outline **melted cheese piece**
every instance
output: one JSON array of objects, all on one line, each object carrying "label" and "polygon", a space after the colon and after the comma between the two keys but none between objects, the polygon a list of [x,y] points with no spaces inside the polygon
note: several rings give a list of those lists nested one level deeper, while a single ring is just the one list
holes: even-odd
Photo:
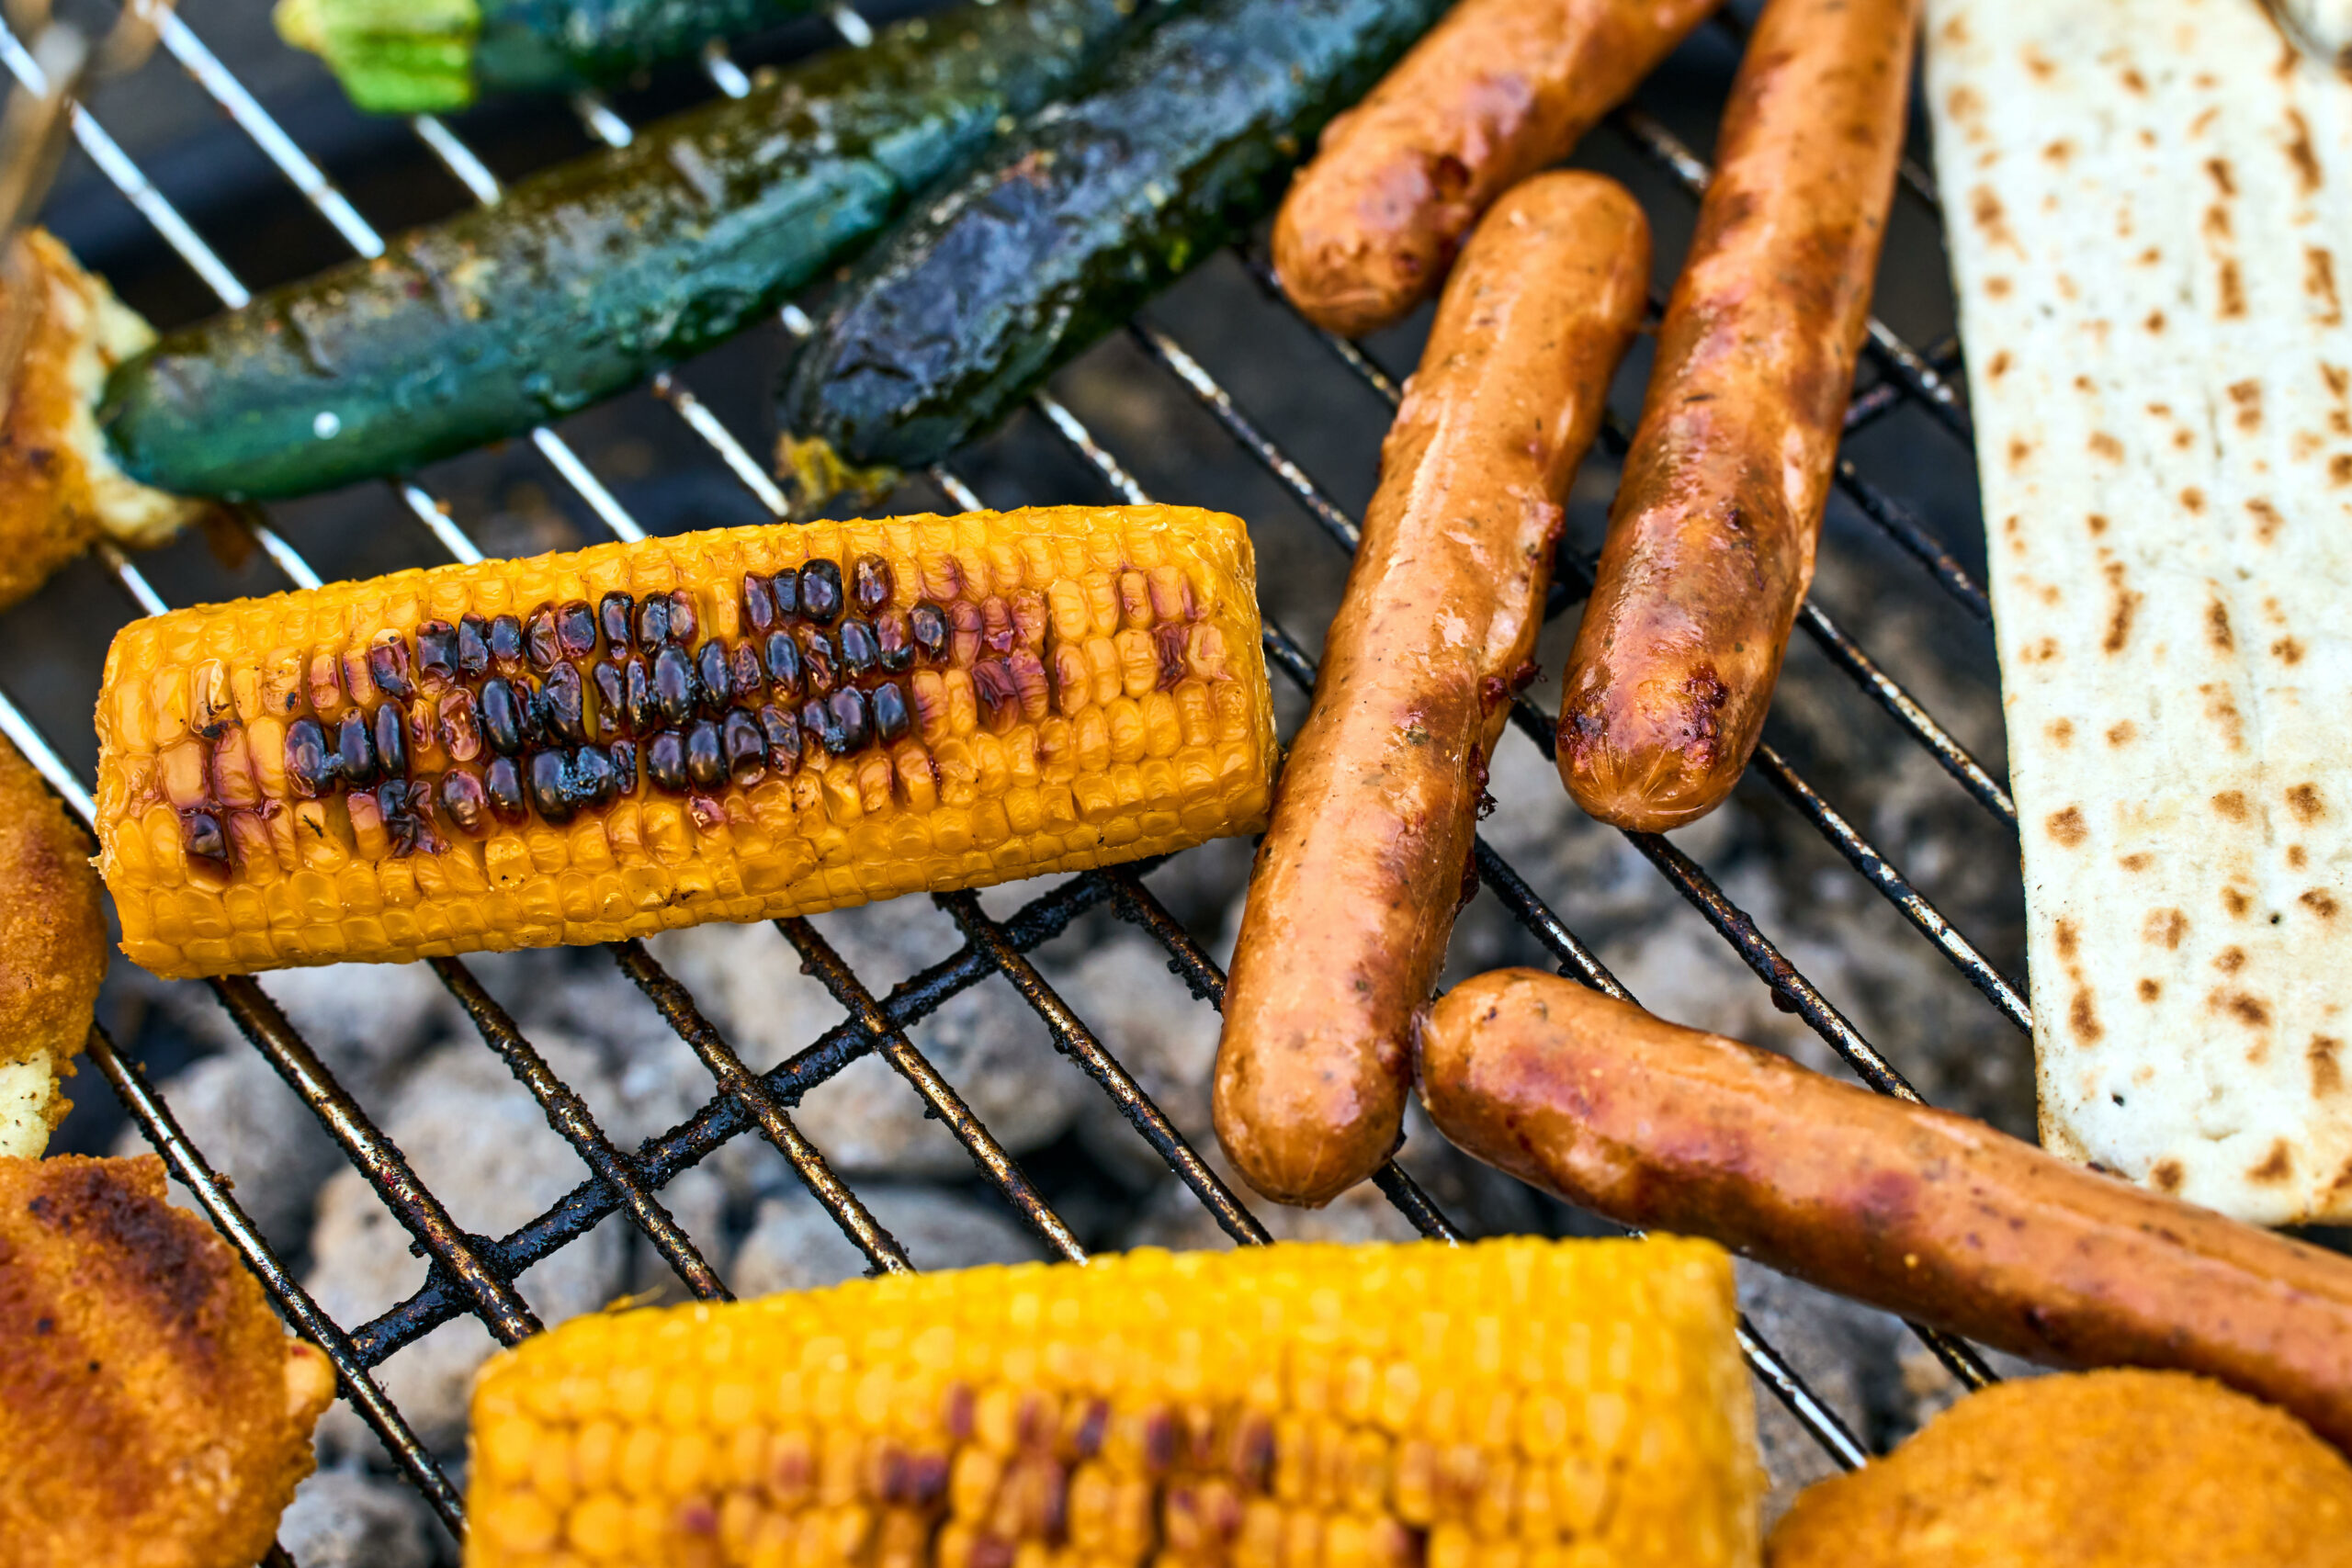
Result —
[{"label": "melted cheese piece", "polygon": [[0,1158],[37,1158],[45,1151],[51,1132],[67,1106],[62,1103],[54,1065],[47,1053],[41,1051],[20,1062],[0,1062]]}]

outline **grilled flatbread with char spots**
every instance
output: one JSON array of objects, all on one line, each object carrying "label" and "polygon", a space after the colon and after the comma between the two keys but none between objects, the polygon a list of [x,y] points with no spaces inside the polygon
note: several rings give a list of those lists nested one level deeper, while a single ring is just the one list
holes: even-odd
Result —
[{"label": "grilled flatbread with char spots", "polygon": [[2014,789],[2020,814],[2043,1140],[2052,1149],[2239,1217],[2269,1224],[2352,1218],[2352,85],[2290,46],[2255,0],[1929,0],[1928,79],[1970,367]]}]

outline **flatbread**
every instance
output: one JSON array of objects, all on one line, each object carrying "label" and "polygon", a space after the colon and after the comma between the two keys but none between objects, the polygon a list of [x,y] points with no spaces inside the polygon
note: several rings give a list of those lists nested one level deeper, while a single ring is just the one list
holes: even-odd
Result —
[{"label": "flatbread", "polygon": [[1929,0],[1927,74],[1973,393],[2014,789],[2020,814],[2043,1142],[2054,1150],[2245,1219],[2267,1224],[2352,1218],[2352,85],[2289,46],[2256,0]]}]

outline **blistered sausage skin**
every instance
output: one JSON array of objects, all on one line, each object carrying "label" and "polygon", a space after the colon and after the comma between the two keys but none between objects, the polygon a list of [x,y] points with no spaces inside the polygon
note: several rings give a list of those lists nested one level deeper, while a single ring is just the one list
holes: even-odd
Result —
[{"label": "blistered sausage skin", "polygon": [[1648,230],[1638,205],[1618,186],[1594,175],[1556,173],[1514,188],[1480,225],[1446,289],[1423,357],[1383,446],[1381,479],[1325,653],[1311,711],[1289,754],[1250,886],[1227,990],[1213,1102],[1222,1145],[1250,1186],[1277,1201],[1318,1205],[1369,1175],[1396,1145],[1406,1100],[1410,1023],[1440,969],[1468,860],[1487,761],[1505,717],[1509,686],[1534,649],[1567,484],[1594,436],[1611,375],[1640,321],[1648,274]]},{"label": "blistered sausage skin", "polygon": [[2196,1371],[2292,1411],[2339,1448],[2352,1449],[2352,1261],[2065,1162],[1979,1122],[1838,1083],[1768,1052],[1671,1024],[1549,974],[1505,969],[1456,987],[1424,1021],[1418,1047],[1422,1096],[1434,1122],[1463,1149],[1540,1188],[1629,1225],[1705,1237],[1814,1284],[2036,1360],[2066,1368],[2124,1365]]},{"label": "blistered sausage skin", "polygon": [[1770,0],[1755,28],[1724,118],[1715,174],[1663,323],[1645,412],[1625,466],[1592,594],[1571,654],[1562,707],[1557,762],[1569,793],[1594,817],[1629,829],[1663,831],[1705,814],[1729,792],[1756,745],[1795,615],[1812,577],[1815,549],[1901,150],[1917,0]]},{"label": "blistered sausage skin", "polygon": [[1588,130],[1625,97],[1721,0],[1462,0],[1356,108],[1334,120],[1284,198],[1273,232],[1274,265],[1287,295],[1309,319],[1333,332],[1356,337],[1393,323],[1438,289],[1466,233],[1500,193],[1570,152]]}]

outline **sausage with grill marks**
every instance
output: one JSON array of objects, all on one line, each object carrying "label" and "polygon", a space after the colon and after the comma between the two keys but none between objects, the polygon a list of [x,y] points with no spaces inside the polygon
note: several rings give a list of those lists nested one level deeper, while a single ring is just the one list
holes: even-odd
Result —
[{"label": "sausage with grill marks", "polygon": [[1438,288],[1464,240],[1483,211],[1511,186],[1566,155],[1588,130],[1627,96],[1721,0],[1464,0],[1356,108],[1334,120],[1284,198],[1272,235],[1275,267],[1287,297],[1311,320],[1332,332],[1357,337],[1396,322]]},{"label": "sausage with grill marks", "polygon": [[1311,713],[1291,752],[1253,879],[1228,987],[1215,1092],[1216,1124],[1226,1149],[1253,1188],[1281,1201],[1320,1204],[1371,1173],[1396,1145],[1404,1107],[1410,1021],[1436,979],[1466,868],[1487,761],[1506,716],[1508,686],[1533,651],[1567,485],[1594,435],[1611,375],[1640,320],[1648,274],[1649,237],[1640,208],[1619,186],[1593,175],[1558,173],[1518,186],[1482,222],[1447,288],[1428,345],[1383,448],[1381,482],[1327,648]]},{"label": "sausage with grill marks", "polygon": [[1727,795],[1755,748],[1798,607],[1807,588],[1899,157],[1918,0],[1771,0],[1756,26],[1721,130],[1718,168],[1706,193],[1688,261],[1666,312],[1645,409],[1626,463],[1592,594],[1569,660],[1557,760],[1567,790],[1594,817],[1629,829],[1662,831],[1704,815]]},{"label": "sausage with grill marks", "polygon": [[2340,1448],[2352,1449],[2352,1261],[2072,1164],[1969,1119],[1838,1083],[1769,1052],[1667,1022],[1553,975],[1505,969],[1456,987],[1424,1019],[1417,1048],[1422,1096],[1435,1124],[1462,1149],[1544,1190],[1629,1225],[1708,1238],[1804,1280],[2038,1361],[2069,1367],[2123,1365],[2196,1371],[2291,1411]]}]

